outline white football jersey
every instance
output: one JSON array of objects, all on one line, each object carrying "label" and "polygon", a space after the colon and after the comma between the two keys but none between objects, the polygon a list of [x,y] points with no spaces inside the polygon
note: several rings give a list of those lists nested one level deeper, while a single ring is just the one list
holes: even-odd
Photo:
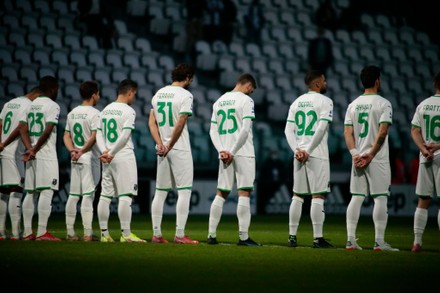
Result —
[{"label": "white football jersey", "polygon": [[42,135],[47,123],[48,124],[54,124],[55,126],[46,142],[36,154],[36,158],[48,160],[57,160],[56,142],[57,140],[57,128],[60,112],[60,108],[58,104],[48,97],[42,96],[35,99],[29,106],[27,114],[27,121],[29,134],[33,147]]},{"label": "white football jersey", "polygon": [[[385,123],[392,124],[392,106],[389,101],[377,94],[365,94],[360,96],[350,103],[347,109],[345,118],[344,125],[353,127],[356,148],[359,152],[361,154],[368,152],[374,144],[378,134],[380,124]],[[385,141],[379,151],[373,159],[373,162],[389,162],[389,157],[388,134]]]},{"label": "white football jersey", "polygon": [[[113,102],[108,105],[101,111],[100,120],[100,125],[98,130],[102,132],[106,149],[110,149],[111,150],[122,133],[123,129],[130,129],[133,131],[135,128],[135,123],[136,113],[134,109],[127,104],[118,102]],[[127,143],[115,156],[115,158],[132,157],[134,154],[134,147],[131,136]]]},{"label": "white football jersey", "polygon": [[[158,126],[160,135],[163,143],[166,144],[170,141],[174,128],[181,114],[187,114],[192,117],[193,95],[187,90],[181,87],[168,85],[162,88],[156,93],[152,99],[151,104]],[[173,147],[173,149],[191,151],[191,145],[187,125],[186,123],[181,134],[181,135]]]},{"label": "white football jersey", "polygon": [[[92,106],[87,106],[79,105],[72,110],[67,116],[67,120],[66,124],[65,131],[69,133],[72,139],[75,148],[81,149],[87,142],[90,139],[92,132],[96,132],[98,128],[100,120],[100,111]],[[78,163],[89,164],[91,163],[91,160],[97,160],[99,155],[99,151],[97,145],[95,144],[90,151],[84,154],[79,158]]]},{"label": "white football jersey", "polygon": [[[18,125],[20,121],[26,121],[26,115],[29,106],[32,102],[30,99],[24,96],[22,96],[13,99],[7,102],[4,106],[2,110],[0,115],[0,119],[2,122],[2,127],[1,131],[2,137],[2,141],[5,141],[13,131]],[[17,155],[21,155],[24,151],[24,146],[19,135],[19,137],[9,144],[0,154],[4,158],[14,159]]]},{"label": "white football jersey", "polygon": [[[318,121],[323,120],[328,121],[330,124],[333,120],[333,103],[331,99],[317,92],[309,92],[300,96],[291,104],[287,119],[287,123],[294,123],[295,138],[299,149],[307,149],[310,145],[318,125]],[[310,156],[329,160],[328,141],[328,129],[318,146],[313,150]]]},{"label": "white football jersey", "polygon": [[[254,102],[251,97],[239,91],[232,91],[224,94],[213,104],[213,111],[211,119],[211,123],[216,124],[221,144],[225,150],[231,150],[238,138],[238,136],[242,128],[244,119],[255,119],[254,106]],[[255,154],[253,142],[253,133],[251,129],[246,141],[240,149],[236,152],[235,156],[240,156],[255,157]]]},{"label": "white football jersey", "polygon": [[[434,95],[422,101],[417,107],[415,113],[411,122],[412,126],[416,127],[421,128],[421,133],[424,140],[426,144],[433,143],[440,143],[440,95]],[[426,162],[425,158],[420,152],[420,162]],[[433,154],[436,156],[440,154],[440,150],[438,150]]]}]

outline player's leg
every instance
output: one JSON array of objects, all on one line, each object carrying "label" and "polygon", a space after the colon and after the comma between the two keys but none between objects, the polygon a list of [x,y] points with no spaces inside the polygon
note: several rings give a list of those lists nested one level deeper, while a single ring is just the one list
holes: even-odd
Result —
[{"label": "player's leg", "polygon": [[132,198],[129,196],[119,196],[118,199],[118,215],[120,222],[121,231],[122,235],[126,237],[130,236],[131,232],[131,228],[132,210],[131,206],[132,202]]},{"label": "player's leg", "polygon": [[21,212],[22,214],[21,208],[23,195],[22,192],[20,192],[12,191],[9,196],[8,209],[11,222],[11,230],[12,234],[11,239],[17,240],[20,239],[21,227]]},{"label": "player's leg", "polygon": [[289,208],[289,234],[288,245],[291,247],[297,247],[297,232],[302,212],[302,206],[304,202],[303,196],[310,194],[310,189],[308,183],[305,164],[302,164],[296,160],[294,160],[293,167],[294,180],[293,191],[294,194]]},{"label": "player's leg", "polygon": [[54,192],[54,191],[50,189],[46,189],[40,191],[37,208],[38,214],[38,223],[37,238],[44,235],[48,232],[47,230],[48,220],[51,214],[52,206],[52,200]]},{"label": "player's leg", "polygon": [[94,193],[86,195],[82,197],[80,210],[84,232],[84,236],[83,239],[89,241],[92,239],[93,233],[92,223],[93,221],[93,207]]},{"label": "player's leg", "polygon": [[198,244],[198,240],[193,240],[188,236],[186,235],[185,230],[189,213],[193,178],[193,161],[191,152],[176,150],[168,153],[171,170],[177,190],[178,196],[176,207],[176,228],[174,242],[180,244]]},{"label": "player's leg", "polygon": [[330,243],[325,240],[323,236],[323,229],[325,218],[325,213],[324,202],[326,195],[330,190],[330,170],[329,161],[318,158],[310,157],[306,163],[306,167],[307,177],[312,195],[310,213],[313,229],[313,248],[329,248],[333,247]]},{"label": "player's leg", "polygon": [[8,205],[9,194],[7,194],[3,192],[1,192],[0,195],[0,240],[6,240],[6,229],[5,224],[6,226],[6,219],[7,215]]},{"label": "player's leg", "polygon": [[237,180],[238,201],[237,208],[237,214],[239,230],[239,240],[238,245],[251,246],[261,246],[261,244],[254,242],[249,236],[249,229],[251,221],[251,208],[250,201],[251,193],[253,189],[253,185],[255,180],[255,158],[246,157],[242,157],[236,156],[233,163],[235,167],[235,176]]},{"label": "player's leg", "polygon": [[216,196],[211,204],[209,216],[208,231],[208,238],[207,242],[210,244],[218,244],[217,239],[216,231],[221,219],[224,204],[229,194],[232,189],[234,181],[234,164],[225,165],[220,159],[219,161],[217,187]]},{"label": "player's leg", "polygon": [[346,212],[346,219],[347,239],[346,250],[360,250],[362,249],[357,243],[356,231],[359,220],[361,208],[366,195],[369,194],[368,183],[366,174],[364,169],[356,168],[352,164],[352,168],[350,180],[350,187],[351,199]]},{"label": "player's leg", "polygon": [[75,220],[76,220],[77,209],[77,205],[79,201],[80,197],[81,196],[75,195],[77,196],[71,195],[68,196],[68,199],[65,206],[66,226],[67,234],[66,239],[69,240],[78,240],[74,229]]},{"label": "player's leg", "polygon": [[157,243],[164,243],[168,242],[163,237],[161,229],[161,225],[163,216],[163,211],[164,203],[168,194],[172,187],[171,172],[169,164],[167,157],[162,157],[158,156],[157,159],[156,188],[154,196],[152,202],[151,207],[151,211],[152,225],[153,233],[152,242]]},{"label": "player's leg", "polygon": [[110,235],[108,229],[108,222],[110,215],[110,205],[112,201],[113,196],[115,195],[115,191],[113,183],[112,170],[110,164],[103,164],[102,169],[101,193],[98,204],[97,209],[97,214],[100,228],[101,232],[101,236],[100,241],[103,242],[115,242]]},{"label": "player's leg", "polygon": [[37,199],[39,194],[36,190],[35,180],[36,166],[36,160],[33,160],[26,163],[25,180],[25,187],[24,187],[26,194],[23,201],[22,205],[23,227],[24,228],[23,235],[23,240],[35,240],[35,235],[32,228],[32,223],[35,210],[35,203]]},{"label": "player's leg", "polygon": [[418,175],[416,185],[416,193],[418,196],[418,204],[415,210],[413,227],[414,231],[414,239],[411,251],[413,252],[417,252],[421,251],[422,243],[422,238],[427,224],[428,218],[428,209],[432,198],[431,197],[434,193],[434,188],[435,184],[434,177],[434,172],[433,164],[419,164]]}]

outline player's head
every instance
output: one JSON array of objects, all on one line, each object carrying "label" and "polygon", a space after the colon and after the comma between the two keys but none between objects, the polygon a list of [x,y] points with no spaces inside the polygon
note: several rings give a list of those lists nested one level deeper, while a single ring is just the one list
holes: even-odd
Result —
[{"label": "player's head", "polygon": [[192,65],[185,63],[181,63],[176,66],[173,70],[171,74],[172,76],[172,82],[182,82],[184,83],[183,87],[187,89],[193,80],[195,73],[195,69]]},{"label": "player's head", "polygon": [[361,71],[360,75],[360,79],[364,89],[372,88],[376,86],[378,91],[380,88],[380,79],[381,71],[379,67],[373,65],[369,65],[365,67]]},{"label": "player's head", "polygon": [[305,76],[304,81],[307,86],[309,90],[321,93],[322,94],[326,93],[327,87],[327,82],[325,78],[325,76],[322,71],[318,70],[312,70],[307,72]]},{"label": "player's head", "polygon": [[440,70],[435,76],[434,82],[434,86],[437,91],[440,91]]},{"label": "player's head", "polygon": [[254,77],[250,74],[249,73],[245,73],[241,75],[240,75],[237,80],[236,85],[242,88],[243,93],[250,95],[257,87],[256,81]]},{"label": "player's head", "polygon": [[83,101],[89,101],[87,100],[93,99],[93,105],[97,104],[100,98],[99,91],[98,83],[94,81],[84,81],[80,86],[80,94]]},{"label": "player's head", "polygon": [[135,94],[136,96],[138,86],[136,82],[132,80],[128,79],[124,79],[126,80],[121,81],[118,86],[118,95],[128,96],[128,104],[132,104],[134,100]]},{"label": "player's head", "polygon": [[58,82],[56,78],[52,76],[45,76],[41,78],[39,82],[39,86],[38,86],[41,92],[41,94],[50,98],[55,101],[57,97],[58,91]]}]

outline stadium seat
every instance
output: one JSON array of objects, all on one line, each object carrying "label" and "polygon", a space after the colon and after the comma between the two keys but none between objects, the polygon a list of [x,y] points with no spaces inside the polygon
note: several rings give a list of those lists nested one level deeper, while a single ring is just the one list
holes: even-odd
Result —
[{"label": "stadium seat", "polygon": [[94,72],[94,79],[102,85],[112,84],[111,83],[111,69],[109,68],[101,67],[97,67]]},{"label": "stadium seat", "polygon": [[[51,76],[56,76],[57,68],[57,66],[51,65],[40,65],[38,69],[38,77],[39,79],[43,77],[48,75]],[[48,60],[47,58],[46,60]]]},{"label": "stadium seat", "polygon": [[262,47],[262,52],[266,57],[273,58],[278,58],[277,47],[275,43],[264,43]]},{"label": "stadium seat", "polygon": [[249,58],[245,57],[237,57],[235,60],[235,69],[240,72],[249,72],[251,71],[251,67]]},{"label": "stadium seat", "polygon": [[132,71],[126,68],[120,67],[118,68],[114,68],[111,73],[112,82],[116,84],[118,84],[123,80],[129,78],[129,72]]},{"label": "stadium seat", "polygon": [[65,47],[69,48],[73,50],[78,50],[82,48],[81,43],[81,37],[79,33],[66,33],[63,38]]},{"label": "stadium seat", "polygon": [[34,82],[38,80],[37,75],[37,66],[33,65],[32,65],[28,63],[27,65],[22,65],[20,68],[20,80],[23,80],[27,82]]},{"label": "stadium seat", "polygon": [[240,57],[245,56],[245,51],[244,46],[242,43],[238,42],[232,42],[229,46],[229,51],[231,55],[238,56]]},{"label": "stadium seat", "polygon": [[75,74],[75,68],[74,66],[64,65],[60,65],[57,72],[57,77],[59,81],[66,83],[74,83],[75,81],[74,72]]},{"label": "stadium seat", "polygon": [[46,61],[50,60],[51,50],[52,49],[46,48],[38,48],[34,50],[32,54],[32,59],[34,63],[38,63],[42,65],[49,63]]},{"label": "stadium seat", "polygon": [[49,13],[51,10],[49,4],[49,2],[45,0],[35,0],[34,3],[33,8],[34,6],[34,10],[43,14]]},{"label": "stadium seat", "polygon": [[[18,63],[26,65],[27,64],[31,64],[32,62],[31,51],[32,53],[31,49],[24,47],[22,48],[18,48],[15,50],[14,51],[14,61]],[[12,61],[11,59],[10,61]]]},{"label": "stadium seat", "polygon": [[145,17],[147,8],[149,3],[145,1],[141,0],[128,0],[127,3],[127,14],[131,16],[140,17]]},{"label": "stadium seat", "polygon": [[25,87],[24,89],[25,83],[22,81],[15,80],[15,81],[8,82],[7,87],[7,95],[12,98],[14,97],[23,96],[25,93]]},{"label": "stadium seat", "polygon": [[69,60],[68,51],[69,50],[63,49],[55,49],[57,50],[53,50],[51,54],[51,61],[59,65],[68,65],[69,63],[68,58]]},{"label": "stadium seat", "polygon": [[46,44],[48,46],[54,49],[64,48],[63,47],[61,34],[52,32],[50,33],[48,33],[45,38]]},{"label": "stadium seat", "polygon": [[87,52],[86,50],[82,50],[78,49],[80,50],[75,50],[70,53],[70,62],[76,66],[86,66],[88,65],[87,58]]},{"label": "stadium seat", "polygon": [[139,37],[140,38],[136,38],[134,42],[134,47],[139,50],[143,52],[144,53],[153,51],[151,50],[151,46],[149,41],[147,38]]},{"label": "stadium seat", "polygon": [[268,90],[270,91],[275,89],[276,87],[275,88],[274,76],[270,74],[264,74],[259,76],[259,80],[258,83],[263,89]]},{"label": "stadium seat", "polygon": [[26,46],[26,45],[25,34],[26,36],[25,30],[15,29],[14,29],[10,31],[8,39],[10,44],[16,46],[14,47],[18,48]]},{"label": "stadium seat", "polygon": [[270,33],[272,34],[270,35],[272,40],[278,42],[286,42],[288,39],[286,34],[286,30],[284,27],[280,26],[274,26],[273,28],[272,26]]},{"label": "stadium seat", "polygon": [[[32,14],[25,14],[21,17],[21,21],[22,27],[26,28],[27,31],[30,31],[38,28],[38,20],[36,15],[31,13]],[[15,27],[18,28],[19,26]]]},{"label": "stadium seat", "polygon": [[40,19],[40,27],[44,29],[47,33],[54,33],[57,29],[56,22],[55,22],[58,16],[56,14],[46,13],[44,15],[43,13]]},{"label": "stadium seat", "polygon": [[30,2],[26,0],[16,0],[15,3],[16,1],[15,5],[18,10],[22,12],[32,12],[32,7]]},{"label": "stadium seat", "polygon": [[279,53],[283,58],[287,59],[291,59],[295,57],[294,49],[293,48],[292,44],[286,43],[279,43],[278,49]]},{"label": "stadium seat", "polygon": [[257,74],[268,73],[268,69],[266,59],[260,58],[254,58],[252,61],[252,71],[255,71]]},{"label": "stadium seat", "polygon": [[118,68],[122,67],[123,63],[122,62],[122,52],[121,52],[117,50],[108,50],[105,57],[106,64],[113,67],[114,68]]},{"label": "stadium seat", "polygon": [[383,31],[383,38],[386,43],[391,46],[394,46],[400,43],[399,42],[397,31],[395,31],[390,29]]},{"label": "stadium seat", "polygon": [[6,47],[6,46],[4,47],[0,47],[0,60],[3,64],[6,63],[10,63],[13,58],[12,52],[13,52],[12,46]]},{"label": "stadium seat", "polygon": [[32,46],[37,50],[44,47],[45,42],[45,38],[44,34],[38,31],[30,31],[27,35],[27,44]]},{"label": "stadium seat", "polygon": [[134,52],[128,53],[128,52],[123,55],[123,61],[124,65],[134,69],[140,68],[140,54],[136,52]]},{"label": "stadium seat", "polygon": [[105,56],[105,52],[100,50],[93,50],[95,51],[91,51],[88,55],[88,60],[89,64],[95,66],[95,68],[105,67],[106,66],[105,59],[104,54]]},{"label": "stadium seat", "polygon": [[82,37],[82,46],[89,50],[98,50],[99,48],[98,43],[96,37],[92,36],[86,35]]},{"label": "stadium seat", "polygon": [[158,69],[157,61],[157,57],[155,55],[145,54],[141,56],[141,63],[142,67],[146,67],[149,70],[154,70]]},{"label": "stadium seat", "polygon": [[150,71],[147,73],[147,77],[148,83],[151,83],[155,88],[156,89],[164,86],[164,80],[162,71],[158,70],[159,71]]},{"label": "stadium seat", "polygon": [[77,67],[75,74],[75,77],[76,81],[81,82],[93,80],[93,67],[91,66],[83,66],[81,67]]},{"label": "stadium seat", "polygon": [[269,26],[275,26],[280,25],[278,13],[278,10],[274,9],[264,9],[264,18],[266,22]]},{"label": "stadium seat", "polygon": [[[9,82],[18,81],[19,79],[19,73],[18,75],[19,68],[18,64],[10,63],[3,63],[1,69],[1,73],[2,79],[6,80]],[[11,59],[9,62],[12,61]]]},{"label": "stadium seat", "polygon": [[221,55],[223,56],[219,56],[218,63],[218,69],[221,71],[233,71],[234,69],[234,64],[235,58],[232,57],[227,55]]},{"label": "stadium seat", "polygon": [[260,48],[261,47],[254,43],[247,43],[245,46],[245,51],[247,56],[250,57],[254,58],[258,58],[262,57],[262,54]]},{"label": "stadium seat", "polygon": [[66,33],[73,33],[77,32],[77,29],[75,27],[75,17],[70,15],[71,14],[64,14],[60,16],[57,21],[57,27],[60,31],[61,30]]},{"label": "stadium seat", "polygon": [[173,58],[168,55],[161,55],[160,57],[159,55],[158,62],[159,66],[165,70],[170,72],[174,69],[175,65]]},{"label": "stadium seat", "polygon": [[52,4],[52,11],[53,11],[57,13],[62,15],[66,15],[70,13],[70,9],[65,1],[58,0],[54,0]]},{"label": "stadium seat", "polygon": [[148,70],[142,69],[134,69],[130,71],[129,76],[130,79],[135,81],[136,83],[137,81],[138,86],[143,86],[147,85],[146,79],[147,71]]},{"label": "stadium seat", "polygon": [[133,38],[130,36],[124,35],[120,35],[117,39],[116,44],[117,42],[117,47],[123,51],[129,53],[134,51]]}]

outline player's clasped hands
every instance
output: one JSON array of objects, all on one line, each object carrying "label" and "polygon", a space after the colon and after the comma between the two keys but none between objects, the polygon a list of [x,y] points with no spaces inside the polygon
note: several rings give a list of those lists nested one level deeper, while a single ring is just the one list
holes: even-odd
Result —
[{"label": "player's clasped hands", "polygon": [[229,152],[229,151],[224,150],[220,151],[220,158],[222,162],[226,165],[229,165],[232,161],[234,156]]},{"label": "player's clasped hands", "polygon": [[167,154],[169,151],[169,147],[165,145],[161,145],[163,144],[160,145],[156,145],[155,150],[156,148],[156,154],[162,157],[167,155]]},{"label": "player's clasped hands", "polygon": [[306,151],[299,148],[297,148],[295,154],[295,159],[302,163],[304,163],[308,160],[309,156],[309,155]]},{"label": "player's clasped hands", "polygon": [[110,164],[113,159],[113,155],[112,157],[109,153],[109,150],[104,151],[99,157],[98,157],[100,161],[104,164]]},{"label": "player's clasped hands", "polygon": [[28,150],[26,152],[22,154],[23,158],[22,160],[25,162],[27,162],[35,159],[35,151],[32,149]]}]

